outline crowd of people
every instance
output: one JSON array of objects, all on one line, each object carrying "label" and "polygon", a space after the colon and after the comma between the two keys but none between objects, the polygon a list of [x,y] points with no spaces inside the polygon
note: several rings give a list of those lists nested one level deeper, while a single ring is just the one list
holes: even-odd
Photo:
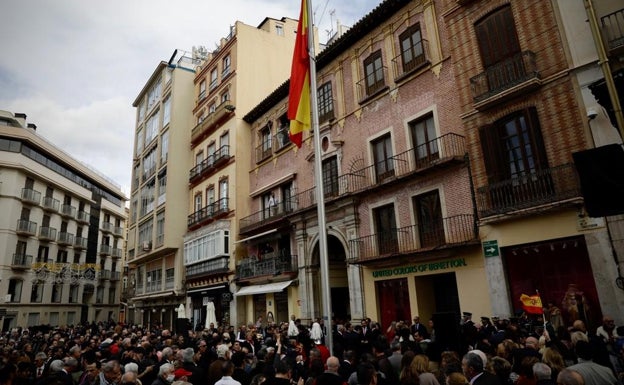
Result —
[{"label": "crowd of people", "polygon": [[601,326],[589,331],[582,320],[557,327],[528,318],[508,319],[481,317],[480,322],[473,322],[471,313],[464,313],[456,328],[438,327],[430,319],[425,326],[418,316],[383,326],[367,318],[355,323],[336,319],[328,328],[320,318],[307,326],[293,316],[288,322],[266,323],[262,319],[235,327],[227,325],[198,330],[173,330],[158,324],[147,326],[109,322],[54,328],[47,326],[14,329],[0,336],[0,385],[260,385],[467,385],[537,385],[560,384],[564,385],[621,384],[624,377],[624,327],[616,328],[612,318],[605,315]]}]

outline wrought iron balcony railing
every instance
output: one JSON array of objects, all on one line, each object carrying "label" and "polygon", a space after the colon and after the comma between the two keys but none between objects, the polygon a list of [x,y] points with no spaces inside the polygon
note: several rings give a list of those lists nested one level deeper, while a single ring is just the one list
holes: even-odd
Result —
[{"label": "wrought iron balcony railing", "polygon": [[191,169],[189,179],[191,182],[196,179],[204,175],[208,175],[215,170],[220,166],[226,163],[230,158],[230,145],[222,145],[218,150],[211,154],[204,160],[200,163]]},{"label": "wrought iron balcony railing", "polygon": [[613,53],[617,53],[624,49],[624,8],[617,11],[601,17],[602,32],[607,44],[609,51]]},{"label": "wrought iron balcony railing", "polygon": [[373,73],[369,74],[357,82],[358,99],[359,103],[363,103],[372,97],[376,95],[384,90],[388,88],[388,84],[387,67],[383,66],[376,69]]},{"label": "wrought iron balcony railing", "polygon": [[223,256],[212,259],[206,260],[192,265],[186,266],[186,277],[195,277],[204,275],[208,275],[226,273],[229,271],[229,256]]},{"label": "wrought iron balcony railing", "polygon": [[274,221],[293,211],[293,208],[290,204],[290,200],[282,202],[276,202],[276,205],[261,210],[241,219],[239,223],[241,228],[241,232],[248,231]]},{"label": "wrought iron balcony railing", "polygon": [[540,75],[537,68],[535,54],[531,51],[523,51],[508,59],[488,67],[485,71],[470,79],[472,94],[475,102],[479,102],[533,79],[539,79]]},{"label": "wrought iron balcony railing", "polygon": [[253,257],[243,259],[236,265],[236,275],[239,280],[249,279],[264,276],[273,276],[285,273],[293,273],[297,271],[297,255],[286,255],[283,250],[280,252],[274,252],[265,254],[259,258]]},{"label": "wrought iron balcony railing", "polygon": [[207,205],[201,209],[191,214],[187,218],[187,226],[191,227],[202,222],[210,220],[228,212],[229,212],[229,198],[222,198],[214,202]]},{"label": "wrought iron balcony railing", "polygon": [[420,68],[422,68],[429,63],[429,46],[427,40],[421,40],[421,41],[404,51],[393,59],[392,60],[393,68],[395,76],[395,81],[399,81]]},{"label": "wrought iron balcony railing", "polygon": [[480,217],[485,217],[562,201],[582,196],[578,175],[574,164],[566,164],[542,170],[536,170],[530,173],[487,185],[477,189],[477,203]]},{"label": "wrought iron balcony railing", "polygon": [[470,214],[465,214],[442,219],[438,222],[426,226],[422,225],[414,225],[382,231],[355,239],[350,241],[351,249],[349,261],[353,263],[359,263],[399,255],[434,249],[435,248],[455,246],[478,240],[474,216]]}]

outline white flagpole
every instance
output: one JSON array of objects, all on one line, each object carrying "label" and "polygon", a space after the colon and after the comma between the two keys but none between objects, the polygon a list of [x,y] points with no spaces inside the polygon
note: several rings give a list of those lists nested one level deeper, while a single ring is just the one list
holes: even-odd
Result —
[{"label": "white flagpole", "polygon": [[321,272],[321,285],[323,305],[323,319],[327,322],[325,323],[327,332],[325,337],[326,345],[333,356],[333,339],[331,309],[331,302],[329,281],[327,240],[325,216],[324,195],[322,172],[322,162],[320,150],[321,146],[320,140],[318,110],[317,91],[315,54],[314,33],[312,14],[311,0],[306,0],[308,39],[308,46],[310,62],[310,93],[312,120],[312,124],[311,129],[313,134],[314,156],[317,208],[319,236],[319,252]]}]

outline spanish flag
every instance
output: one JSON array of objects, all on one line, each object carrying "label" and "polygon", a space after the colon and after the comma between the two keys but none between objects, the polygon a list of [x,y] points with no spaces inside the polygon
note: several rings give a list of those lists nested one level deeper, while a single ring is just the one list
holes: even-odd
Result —
[{"label": "spanish flag", "polygon": [[543,307],[541,299],[539,295],[535,295],[531,296],[524,294],[520,295],[520,300],[522,304],[522,308],[528,313],[533,314],[543,314]]},{"label": "spanish flag", "polygon": [[307,0],[302,0],[301,10],[298,24],[291,71],[289,95],[289,106],[287,115],[290,122],[289,136],[291,141],[296,144],[299,149],[302,145],[303,131],[309,130],[311,125],[310,104],[310,63],[308,41],[308,23]]}]

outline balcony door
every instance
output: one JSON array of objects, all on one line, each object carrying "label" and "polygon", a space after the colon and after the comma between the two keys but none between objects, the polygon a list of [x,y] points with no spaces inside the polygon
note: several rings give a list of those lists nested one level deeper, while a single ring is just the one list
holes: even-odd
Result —
[{"label": "balcony door", "polygon": [[418,223],[417,224],[420,243],[420,248],[434,247],[444,243],[445,238],[442,214],[439,194],[438,189],[430,192],[414,197],[414,203],[415,217]]},{"label": "balcony door", "polygon": [[374,215],[379,255],[394,253],[398,252],[399,248],[398,245],[398,238],[395,215],[393,203],[375,209],[373,215]]}]

